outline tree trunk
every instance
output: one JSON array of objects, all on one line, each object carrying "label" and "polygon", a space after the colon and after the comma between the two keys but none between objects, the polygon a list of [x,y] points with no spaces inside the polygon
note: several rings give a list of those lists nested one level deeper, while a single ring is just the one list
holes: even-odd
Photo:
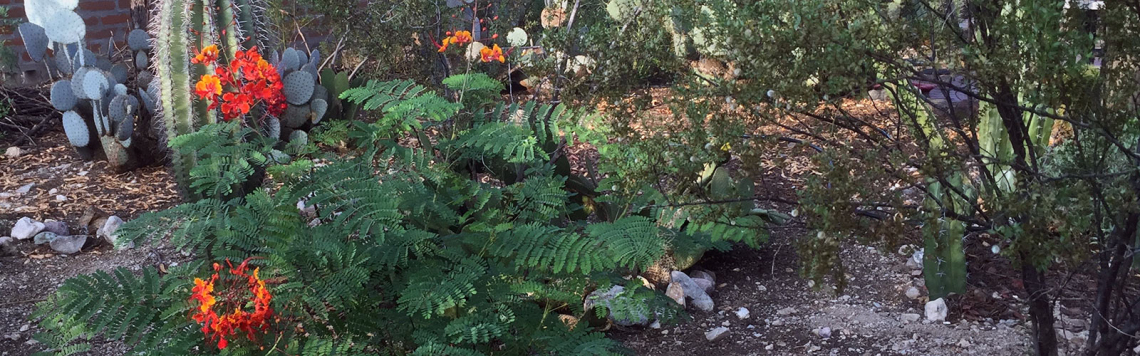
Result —
[{"label": "tree trunk", "polygon": [[1045,280],[1045,275],[1029,262],[1026,256],[1022,256],[1022,275],[1025,288],[1029,296],[1028,302],[1030,315],[1033,322],[1033,331],[1035,338],[1035,354],[1041,356],[1058,356],[1057,334],[1054,328],[1054,318]]}]

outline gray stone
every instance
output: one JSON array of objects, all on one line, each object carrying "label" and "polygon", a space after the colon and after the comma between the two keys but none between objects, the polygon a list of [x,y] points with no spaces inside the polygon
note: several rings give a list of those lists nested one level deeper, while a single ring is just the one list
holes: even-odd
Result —
[{"label": "gray stone", "polygon": [[0,237],[0,256],[17,255],[18,251],[15,247],[15,239],[7,236],[2,236],[4,237]]},{"label": "gray stone", "polygon": [[12,146],[13,147],[8,147],[5,152],[5,156],[9,158],[9,159],[13,159],[17,158],[22,154],[22,150],[18,147]]},{"label": "gray stone", "polygon": [[54,233],[58,235],[70,235],[70,231],[68,227],[65,222],[59,221],[48,221],[43,223],[45,226],[44,231],[45,231]]},{"label": "gray stone", "polygon": [[711,294],[715,289],[714,283],[710,280],[702,278],[692,278],[692,280],[708,294]]},{"label": "gray stone", "polygon": [[709,271],[701,270],[692,270],[687,274],[693,279],[698,279],[698,278],[707,280],[711,283],[715,284],[716,279],[715,274]]},{"label": "gray stone", "polygon": [[948,314],[948,308],[943,299],[940,298],[935,300],[927,302],[925,305],[925,315],[927,320],[934,322],[940,322],[945,321]]},{"label": "gray stone", "polygon": [[35,244],[40,245],[53,241],[61,236],[53,232],[48,231],[44,231],[35,235],[33,240]]},{"label": "gray stone", "polygon": [[905,314],[901,314],[900,319],[905,323],[911,323],[919,321],[921,317],[922,316],[916,313],[903,313]]},{"label": "gray stone", "polygon": [[719,341],[728,335],[729,329],[726,327],[717,327],[705,332],[705,336],[708,341],[713,342]]},{"label": "gray stone", "polygon": [[16,224],[12,228],[10,236],[20,240],[31,238],[38,233],[44,230],[46,224],[30,219],[32,218],[24,217],[18,220]]},{"label": "gray stone", "polygon": [[87,240],[87,235],[76,235],[74,236],[60,236],[49,243],[50,247],[57,252],[64,254],[74,254],[79,252]]},{"label": "gray stone", "polygon": [[714,307],[714,304],[711,298],[702,288],[687,275],[685,273],[678,271],[672,271],[671,276],[672,282],[679,284],[683,291],[685,296],[691,299],[694,306],[703,311],[708,312],[713,311]]},{"label": "gray stone", "polygon": [[796,309],[792,307],[786,307],[788,308],[784,308],[777,311],[777,315],[784,316],[790,315],[795,313]]}]

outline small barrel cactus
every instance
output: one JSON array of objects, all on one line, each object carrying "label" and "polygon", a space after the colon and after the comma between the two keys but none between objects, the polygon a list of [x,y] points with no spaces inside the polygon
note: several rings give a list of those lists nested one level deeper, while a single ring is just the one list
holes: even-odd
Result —
[{"label": "small barrel cactus", "polygon": [[[131,70],[126,64],[113,64],[108,56],[97,54],[83,46],[86,29],[82,19],[73,9],[61,8],[50,14],[37,14],[36,21],[21,24],[17,27],[32,60],[44,62],[50,70],[54,64],[56,73],[62,77],[50,87],[50,101],[52,106],[63,113],[62,118],[63,127],[70,142],[84,158],[94,157],[96,152],[101,151],[114,171],[122,171],[157,160],[152,147],[132,148],[137,136],[136,123],[140,118],[149,118],[155,109],[140,104],[140,98],[148,95],[145,91],[129,89]],[[128,38],[132,53],[145,59],[149,48],[149,37],[144,31],[134,30]],[[150,147],[153,140],[144,137],[140,139]],[[49,46],[54,50],[48,55]]]}]

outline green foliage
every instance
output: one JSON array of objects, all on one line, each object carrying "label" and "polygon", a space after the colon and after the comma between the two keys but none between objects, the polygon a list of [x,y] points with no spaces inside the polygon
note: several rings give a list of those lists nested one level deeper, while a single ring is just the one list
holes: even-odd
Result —
[{"label": "green foliage", "polygon": [[[607,203],[575,198],[600,195],[570,171],[565,160],[566,131],[582,137],[599,137],[577,125],[587,115],[560,105],[494,104],[498,84],[481,75],[466,75],[446,79],[453,95],[446,98],[408,81],[376,82],[345,91],[341,97],[379,115],[375,124],[355,124],[356,158],[341,158],[321,167],[304,158],[266,169],[281,186],[276,189],[249,189],[243,197],[226,188],[245,181],[273,157],[272,144],[246,137],[258,135],[236,123],[209,125],[192,134],[177,137],[172,145],[196,153],[201,172],[193,175],[196,189],[225,199],[204,199],[159,212],[147,213],[121,227],[119,238],[140,243],[167,242],[208,262],[251,260],[273,295],[272,306],[279,319],[265,338],[233,338],[229,347],[251,351],[272,342],[287,352],[387,354],[613,354],[623,352],[618,344],[593,331],[584,321],[570,330],[557,315],[584,317],[591,312],[621,320],[656,317],[666,323],[678,319],[681,311],[670,298],[621,277],[639,273],[674,251],[729,247],[725,241],[755,243],[761,240],[763,221],[751,213],[753,204],[708,204],[678,224],[642,214],[665,196],[650,190],[651,198],[597,217],[603,222],[590,222],[588,207],[599,213]],[[190,324],[184,313],[168,318],[154,310],[169,310],[168,302],[186,308],[187,290],[163,287],[160,293],[134,299],[157,316],[131,317],[117,325],[128,325],[127,330],[165,330]],[[712,186],[717,198],[734,199],[751,193],[751,182],[724,175]],[[608,289],[616,282],[628,285],[618,298],[593,310],[583,310],[583,292]],[[79,320],[44,337],[61,346],[72,345],[64,335],[102,329]],[[189,332],[193,344],[165,343],[178,355],[203,344],[201,333]],[[68,288],[40,308],[46,311],[72,297]],[[103,300],[123,290],[90,289],[90,300]],[[139,278],[123,274],[115,284],[134,289]],[[345,127],[331,126],[318,137],[343,136]],[[497,173],[491,181],[475,178],[478,171]],[[107,338],[132,337],[131,333],[100,333]],[[200,264],[189,273],[203,273]]]}]

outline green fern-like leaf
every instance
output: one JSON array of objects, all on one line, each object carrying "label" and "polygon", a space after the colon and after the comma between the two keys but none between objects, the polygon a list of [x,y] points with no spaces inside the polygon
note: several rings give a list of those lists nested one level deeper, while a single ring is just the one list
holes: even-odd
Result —
[{"label": "green fern-like leaf", "polygon": [[661,230],[653,220],[640,216],[629,216],[610,223],[598,223],[589,225],[586,229],[587,234],[605,243],[611,252],[617,258],[618,265],[636,270],[640,270],[649,266],[657,261],[665,254],[668,244],[662,237]]}]

